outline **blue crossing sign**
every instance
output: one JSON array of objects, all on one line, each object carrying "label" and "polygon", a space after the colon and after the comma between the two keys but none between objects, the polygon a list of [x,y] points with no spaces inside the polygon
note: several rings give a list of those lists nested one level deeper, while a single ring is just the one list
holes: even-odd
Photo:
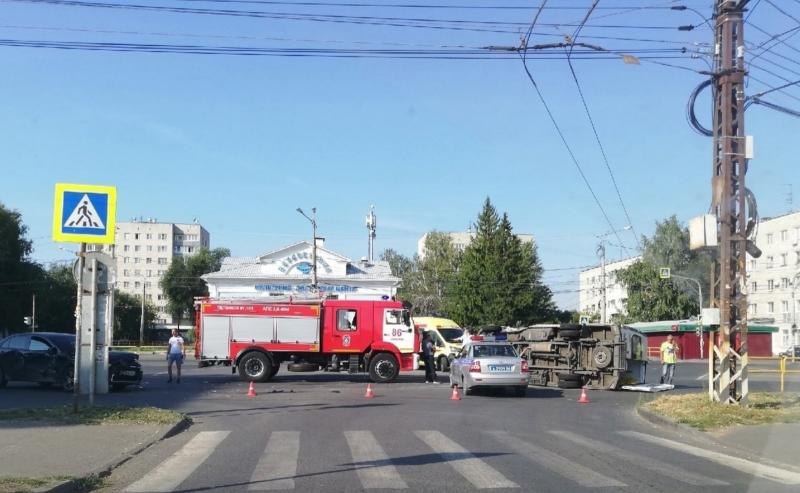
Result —
[{"label": "blue crossing sign", "polygon": [[110,186],[84,185],[61,183],[56,183],[55,192],[53,223],[53,240],[59,242],[72,242],[110,244],[114,244],[116,201],[116,187]]}]

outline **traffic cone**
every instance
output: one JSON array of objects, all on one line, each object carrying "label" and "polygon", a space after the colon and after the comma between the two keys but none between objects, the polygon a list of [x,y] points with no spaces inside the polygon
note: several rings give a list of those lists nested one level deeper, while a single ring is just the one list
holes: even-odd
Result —
[{"label": "traffic cone", "polygon": [[453,391],[450,400],[456,401],[461,400],[461,399],[460,395],[458,391],[458,387],[455,385],[453,385]]},{"label": "traffic cone", "polygon": [[371,383],[368,383],[368,386],[364,397],[367,399],[371,399],[374,397],[374,393],[371,386]]},{"label": "traffic cone", "polygon": [[581,395],[577,402],[582,404],[586,404],[590,403],[585,387],[583,387],[582,390]]},{"label": "traffic cone", "polygon": [[254,381],[250,381],[249,389],[247,395],[248,398],[252,398],[256,396],[257,396],[254,385]]}]

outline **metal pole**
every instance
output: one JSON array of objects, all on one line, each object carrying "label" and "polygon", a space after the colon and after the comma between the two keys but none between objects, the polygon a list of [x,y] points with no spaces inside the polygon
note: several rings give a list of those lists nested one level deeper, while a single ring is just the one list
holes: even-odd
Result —
[{"label": "metal pole", "polygon": [[142,284],[142,289],[141,312],[140,317],[139,340],[139,346],[140,348],[144,346],[144,331],[145,309],[145,299],[146,291],[145,282],[143,279]]},{"label": "metal pole", "polygon": [[82,315],[83,281],[83,273],[85,265],[85,260],[86,244],[81,242],[78,257],[78,268],[77,289],[76,320],[76,329],[74,363],[73,386],[73,413],[77,413],[79,408],[80,386],[80,368],[81,346],[81,327]]},{"label": "metal pole", "polygon": [[32,314],[31,331],[34,332],[36,331],[36,295],[35,292],[32,296]]},{"label": "metal pole", "polygon": [[89,405],[91,408],[94,404],[95,389],[96,369],[96,341],[97,319],[97,302],[98,262],[96,258],[92,258],[91,265],[92,278],[91,289],[91,305],[90,328],[90,336],[89,359],[90,363],[89,374]]},{"label": "metal pole", "polygon": [[317,226],[316,221],[316,208],[312,208],[312,221],[311,219],[313,233],[312,256],[312,288],[316,291],[318,283],[317,270],[317,237],[316,230]]}]

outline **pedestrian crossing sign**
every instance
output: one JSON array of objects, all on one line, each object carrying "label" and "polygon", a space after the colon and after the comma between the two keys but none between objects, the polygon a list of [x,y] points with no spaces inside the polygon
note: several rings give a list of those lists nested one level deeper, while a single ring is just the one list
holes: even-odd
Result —
[{"label": "pedestrian crossing sign", "polygon": [[113,244],[115,228],[116,187],[110,186],[84,185],[61,183],[56,183],[55,192],[53,223],[53,240],[59,242],[71,242],[105,244]]}]

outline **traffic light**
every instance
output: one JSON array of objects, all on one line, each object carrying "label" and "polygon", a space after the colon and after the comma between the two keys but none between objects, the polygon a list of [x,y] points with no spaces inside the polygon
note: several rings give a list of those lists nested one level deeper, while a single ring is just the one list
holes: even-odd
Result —
[{"label": "traffic light", "polygon": [[31,326],[32,324],[32,317],[30,316],[25,316],[23,320],[24,322],[27,326]]}]

